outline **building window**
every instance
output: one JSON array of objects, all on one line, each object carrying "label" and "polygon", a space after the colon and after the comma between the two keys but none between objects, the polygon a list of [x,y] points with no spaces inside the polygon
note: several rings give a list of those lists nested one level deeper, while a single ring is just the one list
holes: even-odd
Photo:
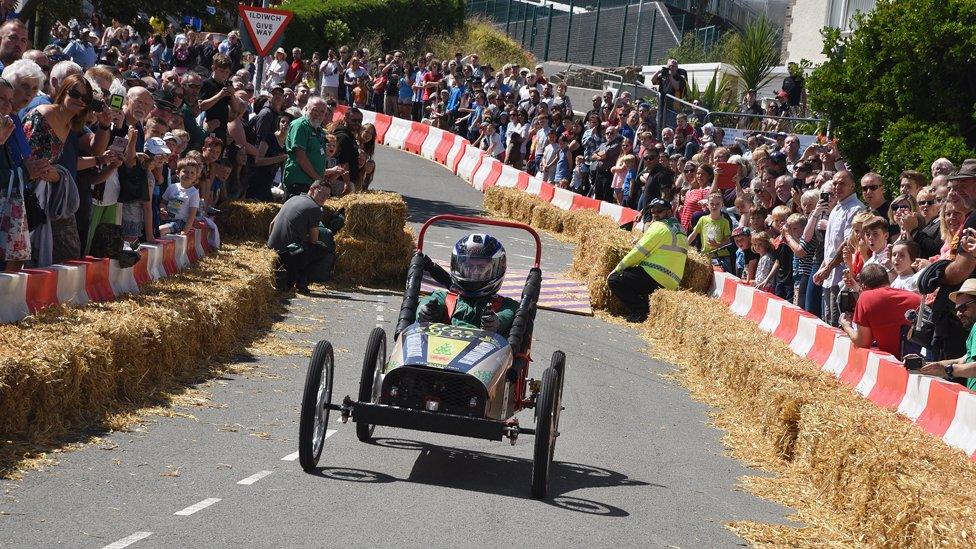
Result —
[{"label": "building window", "polygon": [[876,0],[828,0],[829,3],[826,26],[840,29],[845,32],[851,32],[853,23],[852,18],[858,12],[866,13],[872,11],[876,4]]}]

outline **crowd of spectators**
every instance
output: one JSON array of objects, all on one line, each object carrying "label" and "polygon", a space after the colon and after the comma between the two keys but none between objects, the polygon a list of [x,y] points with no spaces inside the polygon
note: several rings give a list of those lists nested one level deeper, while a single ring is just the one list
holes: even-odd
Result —
[{"label": "crowd of spectators", "polygon": [[[897,356],[918,352],[946,368],[946,375],[976,350],[968,346],[970,290],[959,291],[976,267],[976,161],[935,160],[929,174],[906,169],[896,183],[871,172],[856,177],[845,162],[838,142],[821,139],[801,151],[798,136],[784,132],[756,132],[728,140],[723,129],[675,112],[658,132],[655,105],[607,90],[575,114],[565,84],[552,82],[543,67],[489,66],[474,53],[440,61],[430,53],[411,61],[399,50],[373,57],[368,50],[345,47],[305,57],[300,49],[278,50],[261,64],[244,50],[236,31],[223,36],[159,25],[146,37],[115,20],[106,26],[94,15],[87,24],[56,25],[45,48],[31,50],[23,23],[13,19],[0,26],[0,140],[0,254],[7,271],[85,256],[100,225],[118,225],[126,241],[132,244],[187,230],[192,219],[211,222],[223,200],[245,197],[266,200],[306,197],[291,208],[301,218],[330,196],[368,189],[374,173],[375,128],[362,122],[362,108],[424,123],[459,134],[497,159],[566,189],[649,213],[648,204],[666,201],[692,244],[716,264],[750,284],[786,299],[847,332],[857,346],[875,346]],[[671,59],[653,82],[678,93],[686,79]],[[777,101],[805,109],[801,73]],[[748,91],[740,112],[759,114],[754,93]],[[332,117],[337,105],[350,106],[344,117]],[[264,88],[255,96],[253,81]]]},{"label": "crowd of spectators", "polygon": [[[372,178],[375,129],[362,123],[362,114],[354,110],[334,122],[335,98],[320,95],[298,53],[281,78],[256,95],[253,84],[257,63],[244,49],[237,30],[225,35],[202,33],[153,19],[149,32],[139,32],[115,19],[104,25],[97,14],[84,22],[55,23],[47,44],[30,44],[26,24],[12,17],[0,26],[0,205],[0,269],[15,271],[136,247],[169,234],[190,232],[201,221],[210,225],[211,245],[220,245],[215,219],[224,201],[242,198],[270,201],[306,194],[317,181],[316,200],[368,188]],[[269,59],[269,74],[277,69]]]}]

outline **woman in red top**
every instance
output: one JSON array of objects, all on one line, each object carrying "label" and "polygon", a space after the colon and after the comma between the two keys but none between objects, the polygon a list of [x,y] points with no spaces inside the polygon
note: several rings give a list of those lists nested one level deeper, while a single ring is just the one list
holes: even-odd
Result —
[{"label": "woman in red top", "polygon": [[[685,195],[681,208],[680,221],[686,231],[690,231],[692,218],[695,213],[705,211],[705,206],[701,202],[707,199],[714,176],[714,172],[712,167],[704,165],[696,167],[692,162],[685,163],[684,172],[691,188]],[[694,171],[694,177],[691,177],[690,171]]]}]

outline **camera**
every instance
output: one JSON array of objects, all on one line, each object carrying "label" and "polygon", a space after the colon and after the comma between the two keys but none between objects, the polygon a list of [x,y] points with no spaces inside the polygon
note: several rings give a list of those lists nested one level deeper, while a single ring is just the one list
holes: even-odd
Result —
[{"label": "camera", "polygon": [[90,105],[90,109],[92,112],[99,113],[103,112],[105,108],[105,102],[96,99],[91,101]]},{"label": "camera", "polygon": [[917,354],[906,354],[903,358],[903,363],[906,369],[911,371],[915,371],[921,369],[924,364],[923,357]]},{"label": "camera", "polygon": [[853,313],[855,309],[858,297],[857,293],[847,289],[844,289],[839,292],[837,299],[838,309],[843,313]]},{"label": "camera", "polygon": [[821,192],[819,196],[819,200],[826,203],[829,202],[830,198],[830,193],[828,192]]}]

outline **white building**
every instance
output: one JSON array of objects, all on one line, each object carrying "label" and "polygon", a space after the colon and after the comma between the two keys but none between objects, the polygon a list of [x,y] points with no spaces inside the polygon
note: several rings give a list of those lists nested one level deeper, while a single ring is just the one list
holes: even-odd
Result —
[{"label": "white building", "polygon": [[859,11],[866,13],[872,11],[876,4],[876,0],[789,0],[784,24],[782,60],[785,62],[806,59],[817,65],[827,59],[823,52],[823,40],[819,30],[825,27],[839,28],[846,33],[850,33],[854,15]]}]

